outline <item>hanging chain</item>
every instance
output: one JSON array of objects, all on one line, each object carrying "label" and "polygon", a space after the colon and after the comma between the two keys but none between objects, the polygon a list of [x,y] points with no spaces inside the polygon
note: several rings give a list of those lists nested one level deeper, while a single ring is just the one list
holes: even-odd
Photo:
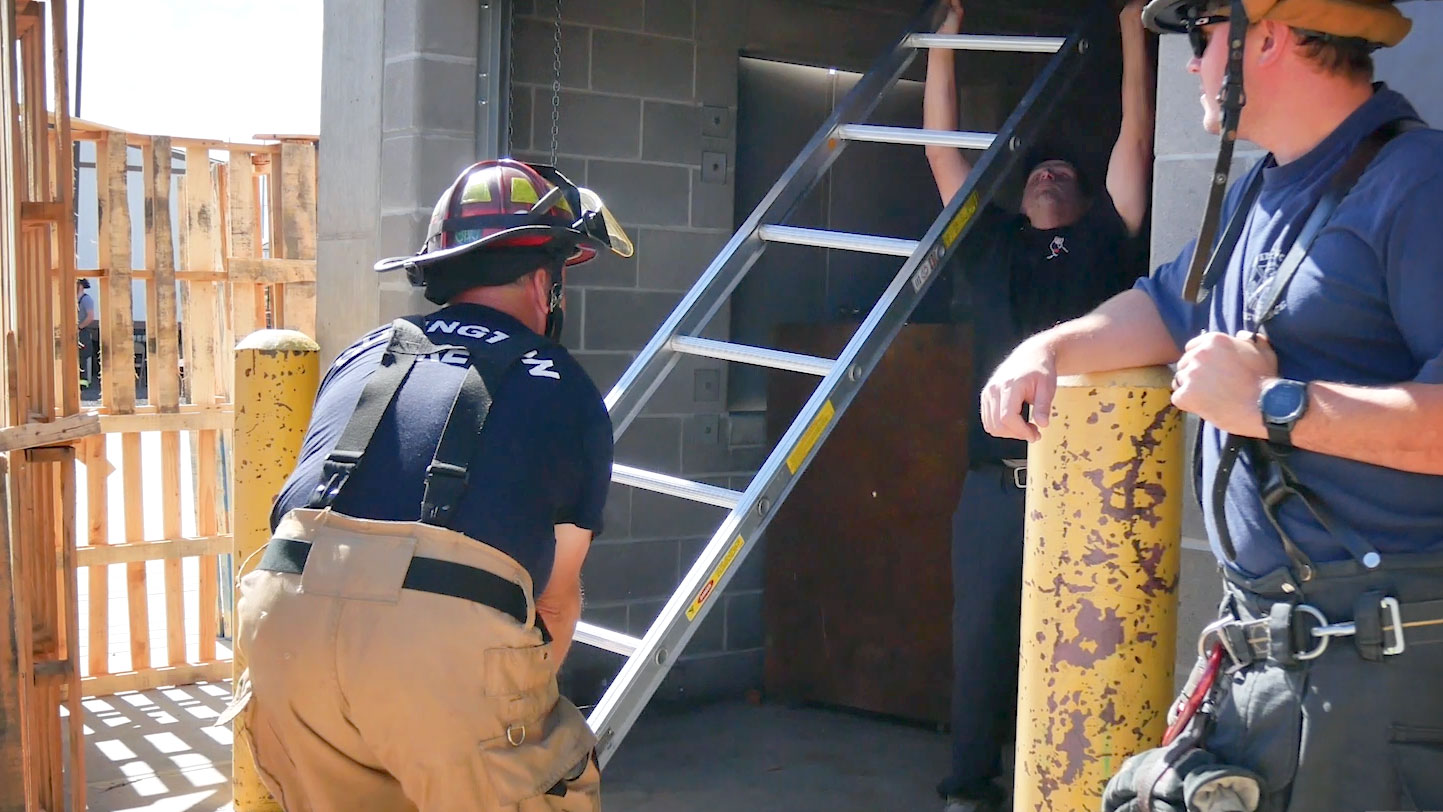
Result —
[{"label": "hanging chain", "polygon": [[556,165],[558,156],[559,116],[562,65],[561,61],[562,47],[562,8],[563,0],[555,0],[555,12],[553,66],[550,160],[552,166]]}]

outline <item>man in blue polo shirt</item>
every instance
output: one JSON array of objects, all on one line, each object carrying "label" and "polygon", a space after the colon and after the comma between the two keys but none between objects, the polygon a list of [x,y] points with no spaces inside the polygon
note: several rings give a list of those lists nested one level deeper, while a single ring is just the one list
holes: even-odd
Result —
[{"label": "man in blue polo shirt", "polygon": [[[1371,50],[1398,43],[1410,28],[1408,20],[1384,0],[1152,0],[1144,15],[1150,26],[1190,34],[1195,53],[1187,68],[1200,78],[1205,127],[1259,143],[1272,154],[1229,191],[1221,212],[1216,275],[1197,274],[1193,247],[1090,314],[1027,339],[996,371],[982,395],[983,420],[994,435],[1034,440],[1046,429],[1057,375],[1176,362],[1173,404],[1203,419],[1200,491],[1212,546],[1222,564],[1228,601],[1205,644],[1223,646],[1233,677],[1221,677],[1210,728],[1129,761],[1108,787],[1106,809],[1133,809],[1150,796],[1166,808],[1200,808],[1200,798],[1223,784],[1242,801],[1229,809],[1294,810],[1443,809],[1443,695],[1436,688],[1443,665],[1443,491],[1443,228],[1443,133],[1423,128],[1406,99],[1372,80]],[[1191,294],[1216,282],[1202,305]]]},{"label": "man in blue polo shirt", "polygon": [[590,754],[595,741],[580,712],[557,693],[556,673],[570,644],[581,609],[580,571],[591,540],[600,531],[612,466],[612,426],[600,395],[582,369],[560,345],[565,270],[607,249],[629,257],[632,245],[593,192],[575,187],[553,168],[503,159],[470,166],[440,198],[420,253],[377,263],[377,271],[401,269],[442,309],[379,328],[341,353],[321,384],[298,464],[274,504],[273,536],[257,569],[242,579],[238,634],[250,662],[235,705],[246,709],[256,763],[268,787],[287,810],[599,810],[599,776]]}]

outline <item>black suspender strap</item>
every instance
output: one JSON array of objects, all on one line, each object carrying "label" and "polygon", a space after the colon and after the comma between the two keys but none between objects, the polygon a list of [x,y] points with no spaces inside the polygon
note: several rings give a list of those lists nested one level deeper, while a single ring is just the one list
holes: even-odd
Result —
[{"label": "black suspender strap", "polygon": [[[1225,502],[1228,480],[1242,451],[1249,448],[1252,467],[1257,476],[1265,514],[1279,534],[1287,554],[1302,580],[1308,580],[1314,568],[1311,562],[1284,531],[1278,517],[1278,508],[1289,496],[1297,496],[1318,521],[1360,562],[1372,569],[1380,564],[1379,552],[1350,528],[1335,520],[1330,512],[1299,482],[1285,462],[1286,453],[1262,441],[1222,435],[1223,444],[1211,494],[1214,523],[1222,549],[1230,563],[1236,561],[1236,552],[1227,528]],[[1330,181],[1324,193],[1315,204],[1284,259],[1259,298],[1254,329],[1259,331],[1273,315],[1279,302],[1323,227],[1384,146],[1398,136],[1426,125],[1414,118],[1399,118],[1383,124],[1361,142]],[[1247,211],[1256,199],[1262,172],[1257,173],[1210,263],[1204,279],[1214,285],[1236,246]]]},{"label": "black suspender strap", "polygon": [[454,399],[433,458],[427,469],[420,521],[448,527],[467,485],[470,463],[480,449],[479,438],[487,420],[494,396],[509,369],[521,359],[549,342],[540,336],[529,334],[512,336],[496,346],[497,354],[484,357],[473,356]]},{"label": "black suspender strap", "polygon": [[370,375],[352,414],[336,444],[324,463],[322,484],[314,491],[306,507],[313,508],[330,508],[361,459],[379,423],[412,369],[418,355],[434,347],[421,330],[403,319],[393,322],[393,332],[377,370]]}]

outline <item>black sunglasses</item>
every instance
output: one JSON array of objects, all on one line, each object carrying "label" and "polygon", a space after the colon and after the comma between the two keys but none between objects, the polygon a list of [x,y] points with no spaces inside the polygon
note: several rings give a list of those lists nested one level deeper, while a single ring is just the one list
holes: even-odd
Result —
[{"label": "black sunglasses", "polygon": [[1208,26],[1220,23],[1226,22],[1230,19],[1229,15],[1205,15],[1185,20],[1183,24],[1189,39],[1194,55],[1199,59],[1203,58],[1210,40],[1204,29]]}]

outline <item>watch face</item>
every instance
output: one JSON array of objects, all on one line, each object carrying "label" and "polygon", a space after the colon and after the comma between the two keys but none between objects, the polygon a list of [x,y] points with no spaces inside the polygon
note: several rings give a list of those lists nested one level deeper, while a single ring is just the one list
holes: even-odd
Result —
[{"label": "watch face", "polygon": [[1261,399],[1261,409],[1264,419],[1269,422],[1286,422],[1296,419],[1303,411],[1307,395],[1305,385],[1295,381],[1282,381],[1268,388]]}]

